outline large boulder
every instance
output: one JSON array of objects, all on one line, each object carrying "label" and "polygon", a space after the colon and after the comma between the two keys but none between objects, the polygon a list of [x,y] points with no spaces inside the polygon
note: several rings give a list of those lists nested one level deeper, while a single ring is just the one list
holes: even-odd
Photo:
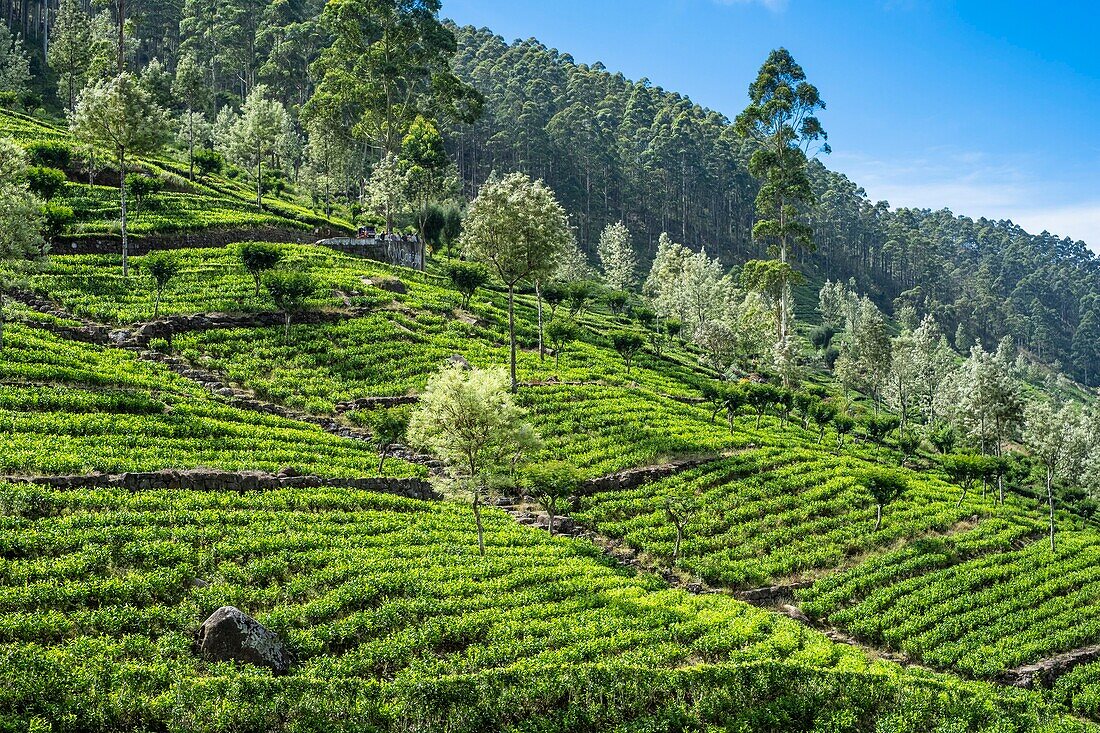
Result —
[{"label": "large boulder", "polygon": [[196,652],[207,661],[237,661],[270,668],[277,674],[287,673],[293,659],[277,635],[266,628],[253,618],[233,606],[223,606],[210,615],[199,628],[195,642]]}]

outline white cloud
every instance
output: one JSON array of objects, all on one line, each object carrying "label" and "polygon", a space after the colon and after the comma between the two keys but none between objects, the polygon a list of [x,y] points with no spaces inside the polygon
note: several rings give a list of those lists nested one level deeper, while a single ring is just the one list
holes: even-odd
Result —
[{"label": "white cloud", "polygon": [[886,200],[894,207],[904,206],[935,209],[950,208],[954,213],[975,218],[1010,219],[1032,233],[1046,231],[1089,243],[1093,251],[1100,251],[1100,198],[1082,198],[1063,184],[1037,180],[1014,166],[998,162],[981,153],[937,150],[929,152],[928,157],[888,162],[852,153],[836,153],[826,162],[829,166],[846,174],[858,185],[863,186],[872,200]]},{"label": "white cloud", "polygon": [[1071,205],[1032,209],[1023,208],[1010,218],[1030,232],[1037,233],[1047,230],[1060,236],[1068,236],[1075,240],[1083,240],[1095,251],[1100,252],[1100,200]]}]

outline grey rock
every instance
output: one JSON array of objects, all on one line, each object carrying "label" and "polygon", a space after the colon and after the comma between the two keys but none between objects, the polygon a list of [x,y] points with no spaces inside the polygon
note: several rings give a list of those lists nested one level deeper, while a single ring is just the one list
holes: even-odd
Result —
[{"label": "grey rock", "polygon": [[195,651],[203,658],[209,661],[235,661],[270,668],[277,674],[285,674],[290,668],[292,657],[276,634],[265,627],[253,618],[233,606],[223,606],[210,615],[199,628],[195,642]]}]

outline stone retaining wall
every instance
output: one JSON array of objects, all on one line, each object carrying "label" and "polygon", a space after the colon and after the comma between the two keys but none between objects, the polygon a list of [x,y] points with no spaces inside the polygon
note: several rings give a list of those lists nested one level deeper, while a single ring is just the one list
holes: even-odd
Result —
[{"label": "stone retaining wall", "polygon": [[1053,687],[1058,678],[1066,674],[1079,665],[1090,663],[1100,658],[1100,645],[1093,645],[1068,652],[1028,665],[1007,671],[1000,676],[1000,682],[1022,688]]},{"label": "stone retaining wall", "polygon": [[[120,329],[111,333],[115,343],[145,346],[154,338],[168,339],[180,333],[220,329],[269,327],[284,325],[285,315],[277,310],[251,313],[229,313],[219,312],[173,315],[144,323],[130,329]],[[342,321],[369,313],[369,309],[344,309],[339,311],[327,310],[304,311],[293,316],[291,325],[330,323]]]},{"label": "stone retaining wall", "polygon": [[711,456],[683,460],[662,464],[629,469],[610,475],[587,480],[581,484],[578,493],[584,495],[613,490],[629,490],[668,477],[697,466],[713,461],[715,457]]},{"label": "stone retaining wall", "polygon": [[[155,250],[172,249],[220,247],[243,241],[259,241],[281,243],[312,243],[321,237],[330,236],[337,233],[329,229],[251,228],[247,229],[218,229],[201,231],[129,236],[128,240],[130,254],[139,255]],[[93,237],[58,237],[51,249],[51,254],[121,254],[121,238],[116,235],[100,235]]]},{"label": "stone retaining wall", "polygon": [[391,494],[422,500],[437,500],[441,498],[424,479],[416,478],[401,478],[379,477],[344,479],[297,475],[289,471],[273,474],[252,471],[232,472],[203,469],[190,469],[132,473],[21,477],[6,477],[5,481],[68,489],[115,487],[136,491],[143,490],[257,491],[283,488],[347,488]]},{"label": "stone retaining wall", "polygon": [[419,397],[415,395],[404,395],[400,396],[375,396],[359,398],[335,404],[335,411],[340,414],[357,410],[371,410],[381,408],[390,408],[403,405],[418,403]]}]

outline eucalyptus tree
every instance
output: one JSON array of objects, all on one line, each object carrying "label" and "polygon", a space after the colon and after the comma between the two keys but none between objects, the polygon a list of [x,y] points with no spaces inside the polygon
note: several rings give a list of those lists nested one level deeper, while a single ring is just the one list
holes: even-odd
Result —
[{"label": "eucalyptus tree", "polygon": [[[975,345],[966,361],[954,374],[953,412],[956,424],[978,441],[983,453],[990,453],[999,458],[1003,457],[1005,443],[1021,428],[1025,407],[1020,384],[1004,362]],[[1004,497],[1003,476],[998,474],[998,502],[1003,503]]]},{"label": "eucalyptus tree", "polygon": [[957,358],[932,315],[926,315],[912,334],[913,346],[913,355],[917,368],[915,388],[918,394],[918,401],[924,413],[925,420],[928,425],[933,425],[937,418],[937,409],[942,401],[942,397]]},{"label": "eucalyptus tree", "polygon": [[205,77],[205,70],[201,67],[198,58],[192,53],[184,53],[177,62],[172,89],[174,94],[183,104],[185,110],[181,127],[182,138],[187,142],[189,177],[193,182],[195,165],[194,156],[196,145],[201,139],[204,125],[209,125],[203,112],[209,102],[209,89]]},{"label": "eucalyptus tree", "polygon": [[229,134],[228,150],[232,159],[250,171],[255,180],[256,205],[262,207],[264,163],[273,161],[286,142],[287,137],[294,133],[290,128],[290,119],[283,105],[270,97],[269,89],[263,85],[257,85],[250,92]]},{"label": "eucalyptus tree", "polygon": [[[751,139],[756,145],[749,162],[749,170],[761,183],[755,202],[758,219],[753,228],[753,239],[774,246],[779,262],[786,265],[797,247],[813,248],[813,233],[805,218],[805,210],[813,202],[813,193],[807,168],[807,153],[817,142],[826,140],[827,136],[815,112],[826,107],[817,89],[806,80],[806,75],[787,50],[782,48],[771,52],[749,89],[750,105],[736,118],[735,129],[742,138]],[[785,341],[789,330],[787,310],[780,310],[779,341]],[[829,152],[829,145],[823,141],[815,152]],[[785,289],[780,289],[781,299],[789,298]]]},{"label": "eucalyptus tree", "polygon": [[47,53],[47,63],[57,77],[59,94],[69,114],[73,113],[79,93],[87,82],[92,65],[94,51],[91,18],[77,0],[61,0],[54,23]]},{"label": "eucalyptus tree", "polygon": [[451,62],[458,48],[453,32],[439,20],[440,0],[335,0],[324,5],[320,20],[321,28],[332,40],[311,67],[317,86],[303,110],[306,119],[320,117],[342,125],[350,121],[351,133],[364,143],[372,160],[401,153],[402,142],[418,116],[431,120],[441,118],[470,123],[480,115],[483,102],[482,95],[455,75]]},{"label": "eucalyptus tree", "polygon": [[153,102],[148,94],[131,74],[124,72],[111,79],[102,80],[84,89],[69,123],[75,136],[91,147],[99,146],[114,152],[119,172],[120,222],[123,276],[127,278],[129,250],[127,228],[127,168],[132,156],[152,153],[159,149],[167,139],[168,130],[165,112]]},{"label": "eucalyptus tree", "polygon": [[511,391],[517,390],[515,321],[514,306],[516,285],[524,281],[537,282],[551,275],[556,269],[557,259],[574,244],[565,213],[552,191],[541,181],[534,181],[523,173],[513,173],[501,178],[492,178],[483,185],[476,199],[470,204],[460,242],[464,250],[471,258],[487,263],[508,289],[508,306]]}]

